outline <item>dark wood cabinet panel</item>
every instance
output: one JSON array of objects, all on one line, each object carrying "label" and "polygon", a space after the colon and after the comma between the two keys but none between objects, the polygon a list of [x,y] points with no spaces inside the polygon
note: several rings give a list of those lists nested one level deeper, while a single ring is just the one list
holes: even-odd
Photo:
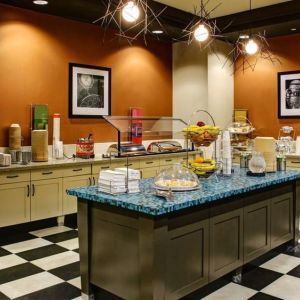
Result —
[{"label": "dark wood cabinet panel", "polygon": [[216,216],[210,219],[210,257],[209,276],[209,280],[212,281],[237,268],[243,264],[243,209],[240,209],[220,215]]},{"label": "dark wood cabinet panel", "polygon": [[270,241],[270,201],[266,200],[252,205],[246,206],[244,209],[244,264],[254,259],[270,250],[271,246]]},{"label": "dark wood cabinet panel", "polygon": [[278,246],[292,239],[294,234],[293,221],[293,193],[287,193],[271,199],[271,247],[273,248]]}]

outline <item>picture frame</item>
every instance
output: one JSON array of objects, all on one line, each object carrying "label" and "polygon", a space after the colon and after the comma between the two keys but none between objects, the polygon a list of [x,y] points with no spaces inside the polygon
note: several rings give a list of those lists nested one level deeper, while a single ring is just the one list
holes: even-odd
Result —
[{"label": "picture frame", "polygon": [[300,70],[297,71],[281,72],[278,73],[278,119],[289,118],[300,118]]},{"label": "picture frame", "polygon": [[95,66],[81,64],[69,63],[69,118],[100,118],[103,116],[107,116],[111,115],[111,68]]}]

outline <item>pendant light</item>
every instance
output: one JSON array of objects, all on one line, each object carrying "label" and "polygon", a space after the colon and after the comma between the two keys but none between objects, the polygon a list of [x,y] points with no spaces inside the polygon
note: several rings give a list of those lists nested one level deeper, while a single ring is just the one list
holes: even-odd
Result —
[{"label": "pendant light", "polygon": [[194,41],[199,44],[200,50],[208,47],[212,47],[212,43],[216,37],[220,37],[221,31],[216,24],[216,20],[211,18],[211,13],[217,9],[221,4],[221,3],[218,4],[210,10],[207,9],[207,5],[209,1],[200,0],[200,8],[194,7],[194,13],[195,17],[193,18],[183,31],[183,36],[177,41],[188,41],[188,44],[190,44]]},{"label": "pendant light", "polygon": [[166,30],[163,26],[159,19],[160,17],[167,8],[165,5],[160,11],[154,11],[148,3],[148,0],[108,0],[101,3],[105,6],[105,14],[92,23],[97,23],[104,28],[104,37],[106,36],[105,32],[111,27],[117,28],[115,35],[119,38],[125,39],[131,46],[137,38],[142,38],[147,46],[146,36],[147,34],[157,37],[163,33],[166,34]]},{"label": "pendant light", "polygon": [[[255,33],[253,28],[248,32],[244,32],[240,34],[236,41],[232,50],[228,53],[227,58],[224,64],[225,66],[229,61],[231,65],[234,65],[234,72],[241,70],[244,72],[249,69],[253,71],[255,70],[256,66],[260,59],[267,60],[273,64],[277,63],[281,63],[279,59],[271,52],[266,36],[266,32],[264,30],[263,34],[259,33]],[[251,13],[252,9],[252,0],[249,0],[250,8],[249,12]]]}]

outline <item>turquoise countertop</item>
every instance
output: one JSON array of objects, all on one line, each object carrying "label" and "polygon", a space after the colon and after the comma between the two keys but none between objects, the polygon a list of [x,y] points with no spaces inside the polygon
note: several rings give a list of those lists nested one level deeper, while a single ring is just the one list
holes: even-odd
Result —
[{"label": "turquoise countertop", "polygon": [[266,174],[266,177],[252,177],[246,176],[245,170],[237,168],[232,176],[226,177],[214,176],[208,179],[202,181],[199,189],[195,191],[175,193],[174,201],[170,202],[153,194],[152,184],[154,179],[146,179],[141,181],[141,193],[136,194],[112,195],[105,194],[97,191],[97,187],[87,187],[71,189],[67,190],[67,194],[88,200],[113,206],[124,208],[133,211],[139,212],[153,216],[159,216],[187,208],[209,203],[229,197],[253,191],[283,183],[300,179],[300,171],[289,171]]}]

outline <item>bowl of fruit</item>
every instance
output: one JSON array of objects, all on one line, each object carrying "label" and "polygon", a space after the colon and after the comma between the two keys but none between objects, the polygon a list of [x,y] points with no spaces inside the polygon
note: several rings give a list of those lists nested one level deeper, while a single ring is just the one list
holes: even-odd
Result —
[{"label": "bowl of fruit", "polygon": [[214,174],[219,168],[219,165],[215,160],[211,159],[204,159],[203,157],[199,157],[194,160],[195,161],[190,161],[188,165],[188,168],[194,172],[199,178],[207,178]]},{"label": "bowl of fruit", "polygon": [[216,126],[210,125],[206,125],[204,122],[200,121],[195,125],[190,125],[187,127],[183,129],[183,131],[188,139],[197,147],[204,146],[210,146],[211,143],[217,140],[217,138],[220,132],[220,128]]}]

